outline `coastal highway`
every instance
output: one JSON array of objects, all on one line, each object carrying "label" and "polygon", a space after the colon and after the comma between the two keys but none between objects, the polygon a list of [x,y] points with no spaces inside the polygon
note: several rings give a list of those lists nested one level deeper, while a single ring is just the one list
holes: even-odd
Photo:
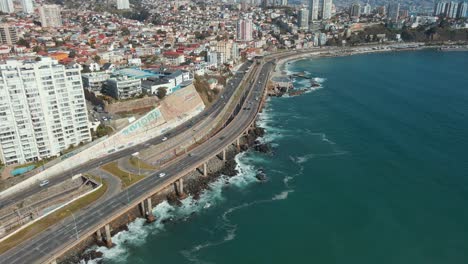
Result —
[{"label": "coastal highway", "polygon": [[[91,160],[81,165],[50,178],[48,187],[58,184],[78,174],[87,172],[102,165],[132,154],[150,146],[158,144],[162,142],[162,138],[166,136],[168,138],[167,143],[173,138],[192,129],[194,127],[204,122],[213,120],[222,110],[225,105],[233,95],[237,88],[241,83],[246,71],[248,71],[254,62],[246,61],[228,82],[219,99],[210,107],[203,112],[192,119],[191,120],[189,125],[186,123],[181,125],[162,135],[153,138],[145,142],[111,154],[103,158]],[[0,209],[21,201],[35,194],[44,190],[44,187],[40,187],[38,182],[38,184],[14,193],[5,197],[1,197],[0,202]],[[168,149],[162,150],[167,151]]]},{"label": "coastal highway", "polygon": [[[18,264],[43,263],[56,259],[56,255],[78,243],[81,238],[87,237],[105,224],[111,219],[123,215],[128,210],[156,191],[170,184],[212,157],[219,153],[227,146],[233,143],[255,120],[261,103],[261,99],[269,74],[274,67],[274,63],[268,62],[263,65],[252,85],[251,90],[244,103],[250,107],[241,109],[231,123],[210,139],[191,151],[192,155],[186,155],[175,163],[169,165],[165,168],[147,177],[110,199],[91,207],[76,214],[76,230],[74,221],[70,218],[61,225],[56,225],[10,250],[0,256],[0,263],[13,263]],[[166,173],[165,178],[157,176],[162,172]],[[78,231],[78,239],[75,235]]]}]

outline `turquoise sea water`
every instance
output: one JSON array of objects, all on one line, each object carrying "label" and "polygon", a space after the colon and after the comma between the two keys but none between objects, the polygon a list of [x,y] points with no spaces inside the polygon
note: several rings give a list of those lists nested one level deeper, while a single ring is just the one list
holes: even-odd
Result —
[{"label": "turquoise sea water", "polygon": [[[158,205],[154,212],[159,218],[172,217],[179,220],[165,225],[158,221],[151,225],[144,225],[144,220],[139,220],[129,225],[129,231],[118,234],[113,241],[118,245],[110,250],[99,248],[104,254],[104,263],[352,263],[360,264],[391,263],[405,264],[447,263],[468,263],[468,134],[468,52],[445,53],[432,51],[364,55],[345,57],[302,60],[287,65],[289,72],[305,72],[322,83],[323,87],[297,97],[271,98],[258,124],[267,128],[267,135],[262,139],[274,145],[274,156],[249,152],[238,155],[240,174],[226,186],[223,179],[215,183],[198,202],[187,199],[182,207],[174,208],[165,203]],[[262,185],[254,180],[255,169],[264,168],[270,180]],[[295,87],[307,87],[307,80],[295,80]]]}]

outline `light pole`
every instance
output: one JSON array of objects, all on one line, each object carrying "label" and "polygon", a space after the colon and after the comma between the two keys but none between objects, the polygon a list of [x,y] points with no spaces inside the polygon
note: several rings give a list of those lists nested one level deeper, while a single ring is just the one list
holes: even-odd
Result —
[{"label": "light pole", "polygon": [[141,175],[140,158],[141,157],[137,156],[138,164],[138,175]]},{"label": "light pole", "polygon": [[73,218],[75,227],[76,239],[78,240],[79,238],[77,226],[75,217],[72,211],[68,210],[66,211],[70,212]]},{"label": "light pole", "polygon": [[126,189],[127,198],[127,202],[129,205],[130,202],[128,190],[128,186]]}]

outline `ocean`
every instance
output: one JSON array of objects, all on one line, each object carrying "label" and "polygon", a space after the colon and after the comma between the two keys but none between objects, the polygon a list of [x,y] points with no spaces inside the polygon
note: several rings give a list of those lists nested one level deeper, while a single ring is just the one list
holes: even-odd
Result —
[{"label": "ocean", "polygon": [[[392,263],[399,264],[468,263],[468,114],[468,52],[416,51],[360,55],[334,58],[314,58],[295,61],[284,66],[289,73],[302,72],[322,85],[318,88],[309,89],[309,79],[294,79],[295,87],[308,89],[307,93],[294,97],[270,98],[257,124],[266,129],[266,135],[261,140],[272,145],[274,154],[262,154],[250,150],[237,156],[239,174],[226,185],[224,179],[214,182],[198,201],[187,198],[181,207],[174,207],[166,203],[159,204],[153,211],[159,220],[149,226],[141,219],[129,224],[129,230],[118,234],[112,239],[116,245],[113,249],[97,248],[103,254],[103,263],[220,263],[224,264],[251,263],[354,263],[359,264]],[[263,168],[269,179],[266,183],[258,183],[254,177],[258,168]],[[169,218],[174,220],[164,225],[160,220]]]}]

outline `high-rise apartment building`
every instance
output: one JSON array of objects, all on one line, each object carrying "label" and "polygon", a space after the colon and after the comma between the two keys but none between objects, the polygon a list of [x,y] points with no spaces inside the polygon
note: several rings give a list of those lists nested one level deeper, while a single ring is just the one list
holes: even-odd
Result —
[{"label": "high-rise apartment building", "polygon": [[253,38],[252,34],[253,32],[253,24],[251,20],[249,19],[239,19],[237,23],[237,39],[241,41],[251,41]]},{"label": "high-rise apartment building", "polygon": [[309,23],[309,10],[308,10],[304,8],[299,10],[298,21],[298,27],[302,29],[308,29]]},{"label": "high-rise apartment building", "polygon": [[34,12],[33,0],[21,0],[21,5],[23,12],[29,14]]},{"label": "high-rise apartment building", "polygon": [[434,16],[445,15],[445,11],[447,6],[447,3],[445,2],[437,2],[434,7],[434,11],[433,14]]},{"label": "high-rise apartment building", "polygon": [[121,10],[124,9],[130,9],[130,5],[129,0],[117,0],[117,9]]},{"label": "high-rise apartment building", "polygon": [[468,2],[460,2],[458,7],[458,11],[457,18],[466,18],[468,15]]},{"label": "high-rise apartment building", "polygon": [[332,0],[309,0],[309,24],[310,24],[314,21],[321,19],[326,20],[331,18],[332,14]]},{"label": "high-rise apartment building", "polygon": [[13,0],[0,0],[0,11],[4,13],[12,13],[16,10],[14,10]]},{"label": "high-rise apartment building", "polygon": [[321,0],[309,0],[309,22],[310,24],[313,20],[314,21],[318,20],[319,16],[318,17],[319,11],[319,1]]},{"label": "high-rise apartment building", "polygon": [[350,16],[353,17],[358,17],[356,18],[360,17],[361,13],[361,7],[359,3],[355,3],[351,5],[350,10]]},{"label": "high-rise apartment building", "polygon": [[452,1],[447,4],[445,15],[448,18],[455,18],[457,17],[458,9],[458,3]]},{"label": "high-rise apartment building", "polygon": [[17,31],[16,28],[7,24],[1,24],[0,27],[0,43],[2,44],[13,45],[17,43],[18,39]]},{"label": "high-rise apartment building", "polygon": [[362,14],[365,15],[370,15],[372,10],[372,8],[370,4],[368,3],[366,3],[363,8]]},{"label": "high-rise apartment building", "polygon": [[58,27],[62,26],[61,9],[62,8],[58,5],[43,5],[39,7],[39,9],[40,19],[42,27]]},{"label": "high-rise apartment building", "polygon": [[321,19],[326,20],[330,19],[332,16],[332,0],[323,0],[322,9],[322,14]]},{"label": "high-rise apartment building", "polygon": [[73,145],[91,140],[86,106],[80,72],[78,68],[67,68],[51,58],[43,58],[39,61],[21,61],[13,60],[0,64],[0,160],[6,164],[23,163],[57,155],[62,151]]},{"label": "high-rise apartment building", "polygon": [[392,21],[397,21],[399,17],[400,11],[400,3],[390,3],[388,6],[388,19]]}]

